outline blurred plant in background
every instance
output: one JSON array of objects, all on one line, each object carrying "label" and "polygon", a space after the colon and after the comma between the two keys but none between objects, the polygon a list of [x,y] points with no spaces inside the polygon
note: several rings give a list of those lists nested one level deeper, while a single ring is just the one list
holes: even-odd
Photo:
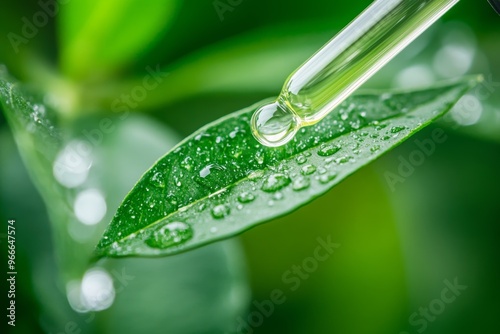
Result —
[{"label": "blurred plant in background", "polygon": [[[369,1],[266,2],[260,0],[146,1],[22,1],[6,4],[0,13],[0,60],[14,77],[42,92],[45,103],[65,112],[58,121],[67,145],[57,153],[54,168],[36,164],[39,152],[22,153],[30,174],[45,173],[46,179],[37,179],[38,195],[20,158],[4,116],[0,116],[0,218],[17,220],[17,309],[16,333],[137,333],[228,333],[238,330],[244,333],[466,333],[489,332],[498,327],[500,272],[498,268],[500,133],[500,103],[499,18],[485,1],[463,1],[364,86],[368,88],[425,87],[438,80],[482,72],[487,80],[461,100],[447,117],[310,204],[289,215],[245,233],[241,238],[224,241],[178,256],[158,259],[109,259],[90,267],[87,258],[124,196],[144,170],[182,138],[212,120],[278,92],[286,76],[368,5]],[[317,258],[319,241],[327,239],[340,246],[322,262]],[[442,141],[431,141],[436,130],[442,131]],[[5,234],[0,234],[2,254],[6,254]],[[40,105],[40,116],[53,113]]]}]

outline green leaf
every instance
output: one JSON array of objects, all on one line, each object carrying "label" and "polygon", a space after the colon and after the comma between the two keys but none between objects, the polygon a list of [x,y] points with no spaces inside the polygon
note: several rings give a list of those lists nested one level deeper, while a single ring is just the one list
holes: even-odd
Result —
[{"label": "green leaf", "polygon": [[350,98],[320,123],[301,130],[290,144],[277,148],[262,147],[252,136],[249,121],[258,104],[237,112],[206,126],[187,138],[158,161],[143,176],[123,201],[96,249],[98,256],[152,256],[173,254],[237,234],[253,226],[289,212],[314,199],[357,170],[397,145],[447,111],[468,90],[478,82],[478,78],[468,78],[460,81],[413,92],[356,95]]},{"label": "green leaf", "polygon": [[[98,312],[93,321],[87,321],[71,308],[67,301],[73,304],[79,293],[78,285],[87,270],[95,267],[96,263],[89,263],[89,259],[108,222],[133,183],[158,155],[173,147],[179,139],[171,130],[145,115],[133,114],[112,115],[61,121],[54,110],[24,85],[0,70],[0,107],[5,115],[11,130],[0,129],[0,187],[0,209],[4,207],[17,214],[21,232],[25,231],[23,254],[27,252],[33,275],[25,277],[34,288],[38,301],[44,311],[44,329],[48,332],[58,333],[71,320],[76,322],[83,332],[138,332],[133,328],[141,326],[154,333],[163,330],[174,333],[224,332],[234,324],[234,319],[243,314],[249,299],[241,250],[236,240],[228,240],[181,256],[161,259],[154,262],[107,259],[98,264],[99,270],[106,270],[115,280],[116,298],[112,306],[104,312]],[[107,208],[102,220],[88,226],[76,213],[76,197],[89,190],[100,191]],[[35,194],[15,152],[11,132],[26,166],[45,203],[46,209]],[[78,185],[69,185],[67,181],[73,182],[81,176],[80,162],[89,159],[88,176]],[[178,321],[170,320],[192,311],[191,316]],[[86,212],[92,214],[99,210],[94,204]],[[152,302],[159,307],[152,312],[148,307]],[[145,323],[138,323],[131,314],[142,319]],[[49,243],[51,231],[55,246]],[[52,225],[47,226],[47,213]],[[55,274],[58,270],[62,277]]]},{"label": "green leaf", "polygon": [[74,78],[80,78],[84,76],[97,76],[120,68],[133,60],[140,53],[151,47],[162,31],[172,22],[177,5],[177,1],[169,0],[158,0],[141,2],[133,0],[121,0],[101,1],[96,0],[92,1],[73,1],[60,6],[59,23],[59,37],[61,48],[60,60],[63,72]]}]

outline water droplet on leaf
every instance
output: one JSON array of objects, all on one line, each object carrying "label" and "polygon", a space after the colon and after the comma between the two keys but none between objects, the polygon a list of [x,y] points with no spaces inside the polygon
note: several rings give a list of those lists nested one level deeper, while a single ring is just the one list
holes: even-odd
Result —
[{"label": "water droplet on leaf", "polygon": [[193,234],[192,228],[187,224],[183,222],[170,222],[161,227],[154,232],[145,242],[151,247],[163,249],[184,243],[186,241],[192,238]]},{"label": "water droplet on leaf", "polygon": [[199,177],[196,177],[195,180],[198,183],[210,189],[214,190],[220,188],[220,186],[228,181],[229,174],[227,172],[225,167],[215,164],[208,164],[199,171]]},{"label": "water droplet on leaf", "polygon": [[283,193],[279,192],[277,192],[273,195],[273,199],[278,200],[280,200],[284,198]]},{"label": "water droplet on leaf", "polygon": [[285,187],[291,183],[291,179],[286,175],[281,173],[277,173],[269,175],[263,183],[261,189],[266,192],[275,192]]},{"label": "water droplet on leaf", "polygon": [[237,198],[240,203],[247,203],[252,202],[255,198],[255,197],[252,193],[248,192],[243,192],[239,194]]},{"label": "water droplet on leaf", "polygon": [[212,216],[216,219],[221,219],[229,215],[230,213],[230,209],[227,205],[221,204],[219,204],[212,208],[211,212]]},{"label": "water droplet on leaf", "polygon": [[332,172],[324,174],[318,177],[320,178],[318,179],[320,183],[325,184],[335,179],[337,175],[337,173]]},{"label": "water droplet on leaf", "polygon": [[190,156],[187,157],[181,161],[180,166],[181,164],[181,167],[189,171],[192,169],[193,160]]},{"label": "water droplet on leaf", "polygon": [[391,133],[397,133],[405,129],[407,127],[403,126],[393,126],[390,130]]},{"label": "water droplet on leaf", "polygon": [[307,158],[303,155],[299,155],[296,159],[296,160],[298,164],[302,164],[306,162],[307,160]]},{"label": "water droplet on leaf", "polygon": [[316,167],[313,165],[309,164],[304,166],[301,168],[301,173],[304,175],[309,175],[315,172],[316,171]]},{"label": "water droplet on leaf", "polygon": [[298,191],[304,190],[310,187],[310,182],[309,178],[301,176],[294,180],[292,187],[293,190]]},{"label": "water droplet on leaf", "polygon": [[151,183],[155,186],[160,188],[164,188],[165,186],[164,178],[162,173],[160,172],[156,172],[151,178]]},{"label": "water droplet on leaf", "polygon": [[320,148],[317,153],[320,156],[328,156],[332,155],[340,150],[340,147],[329,144],[322,144]]},{"label": "water droplet on leaf", "polygon": [[335,161],[337,164],[341,164],[349,162],[352,158],[353,157],[345,156],[344,157],[340,157],[335,160]]}]

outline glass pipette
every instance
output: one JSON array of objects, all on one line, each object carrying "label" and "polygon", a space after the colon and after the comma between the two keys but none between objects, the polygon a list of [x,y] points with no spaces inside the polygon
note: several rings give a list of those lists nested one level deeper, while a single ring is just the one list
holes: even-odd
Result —
[{"label": "glass pipette", "polygon": [[255,137],[261,144],[273,147],[280,146],[290,141],[301,127],[315,124],[321,120],[387,63],[458,2],[460,0],[376,0],[352,22],[296,70],[291,75],[286,81],[280,94],[275,102],[261,107],[252,116],[252,130]]}]

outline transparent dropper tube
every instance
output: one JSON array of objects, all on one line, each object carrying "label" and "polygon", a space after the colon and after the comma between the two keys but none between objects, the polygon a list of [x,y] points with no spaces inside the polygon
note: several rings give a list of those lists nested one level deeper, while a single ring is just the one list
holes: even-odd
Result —
[{"label": "transparent dropper tube", "polygon": [[291,140],[300,127],[315,124],[333,110],[383,66],[393,58],[460,0],[376,0],[352,22],[288,77],[277,100],[273,103],[262,106],[252,116],[252,130],[255,137],[261,144],[272,147],[281,146]]}]

